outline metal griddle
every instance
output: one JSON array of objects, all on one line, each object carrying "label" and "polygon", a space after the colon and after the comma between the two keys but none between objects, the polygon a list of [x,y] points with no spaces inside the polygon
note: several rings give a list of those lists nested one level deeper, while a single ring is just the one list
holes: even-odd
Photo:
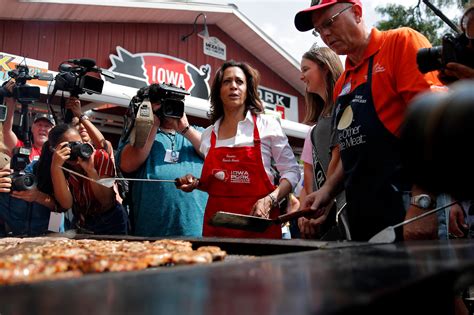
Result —
[{"label": "metal griddle", "polygon": [[[474,281],[474,259],[474,242],[461,240],[454,242],[427,242],[374,245],[366,243],[338,243],[297,240],[258,240],[242,239],[199,238],[190,240],[197,247],[204,245],[217,245],[226,250],[232,255],[254,255],[260,258],[214,263],[210,265],[187,266],[132,272],[87,275],[81,278],[0,287],[0,314],[31,314],[33,309],[36,314],[54,314],[58,313],[81,314],[257,314],[397,314],[406,313],[406,306],[410,306],[410,313],[425,314],[445,314],[451,311],[454,288],[459,289],[459,279]],[[130,240],[155,240],[135,237],[124,237]],[[123,239],[105,235],[102,239]]]}]

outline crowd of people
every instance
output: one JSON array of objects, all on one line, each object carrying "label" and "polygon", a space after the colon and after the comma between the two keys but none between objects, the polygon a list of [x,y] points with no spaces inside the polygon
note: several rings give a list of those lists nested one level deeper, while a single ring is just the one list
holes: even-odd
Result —
[{"label": "crowd of people", "polygon": [[[429,91],[441,93],[448,88],[446,77],[465,80],[474,78],[473,69],[466,65],[451,62],[438,71],[423,73],[418,70],[416,55],[421,48],[431,47],[429,41],[419,32],[407,27],[386,31],[368,30],[364,23],[362,3],[358,0],[313,0],[310,7],[297,13],[294,22],[299,31],[313,31],[328,47],[314,45],[301,58],[301,79],[306,85],[306,116],[304,120],[311,128],[305,140],[301,159],[303,166],[303,188],[297,200],[293,193],[300,180],[300,167],[277,118],[266,114],[257,90],[260,80],[259,72],[246,62],[232,60],[224,62],[214,75],[210,97],[210,126],[204,128],[190,124],[185,112],[179,117],[162,115],[158,83],[138,89],[134,102],[150,102],[153,118],[140,145],[128,138],[122,138],[114,153],[113,147],[82,111],[80,99],[71,96],[66,105],[73,117],[71,122],[58,124],[50,115],[36,114],[31,125],[32,141],[21,141],[13,129],[13,116],[17,105],[14,97],[4,97],[8,110],[2,130],[2,152],[12,158],[11,164],[2,165],[0,172],[0,235],[45,235],[54,225],[57,232],[74,229],[81,233],[119,235],[130,234],[149,237],[186,236],[192,237],[209,236],[244,238],[288,238],[281,226],[273,225],[261,233],[213,225],[212,218],[219,211],[273,219],[288,211],[308,210],[297,221],[298,234],[305,239],[340,239],[367,241],[379,231],[447,203],[454,198],[450,194],[429,190],[404,171],[400,134],[410,105],[420,95]],[[398,241],[416,239],[447,238],[450,232],[457,237],[465,236],[465,213],[470,201],[461,200],[443,212],[423,219],[396,231]],[[470,48],[474,50],[474,11],[472,7],[466,11],[460,24]],[[116,185],[105,185],[101,180],[115,178],[119,174],[144,181],[130,181],[125,200]],[[18,157],[16,148],[29,148],[27,156],[31,163],[25,166],[23,174],[12,175],[12,165]],[[37,182],[27,189],[19,189],[14,182],[25,174],[33,174]],[[3,88],[11,92],[15,82],[10,79]],[[347,55],[344,67],[338,55]]]}]

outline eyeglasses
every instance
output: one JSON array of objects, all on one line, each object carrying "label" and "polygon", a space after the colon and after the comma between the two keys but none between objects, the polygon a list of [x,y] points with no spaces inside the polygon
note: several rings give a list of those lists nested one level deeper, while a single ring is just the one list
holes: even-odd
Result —
[{"label": "eyeglasses", "polygon": [[331,28],[337,17],[349,9],[352,8],[352,4],[351,6],[345,8],[340,11],[332,16],[328,19],[322,23],[320,27],[315,27],[312,32],[312,34],[316,37],[317,37],[321,34],[323,30]]}]

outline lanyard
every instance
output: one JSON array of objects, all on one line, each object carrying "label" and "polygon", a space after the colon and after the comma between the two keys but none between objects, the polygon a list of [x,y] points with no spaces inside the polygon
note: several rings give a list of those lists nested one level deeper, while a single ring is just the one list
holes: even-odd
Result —
[{"label": "lanyard", "polygon": [[171,151],[174,152],[175,152],[174,147],[175,145],[176,133],[174,133],[166,132],[161,129],[160,130],[161,134],[162,133],[170,140],[171,144]]}]

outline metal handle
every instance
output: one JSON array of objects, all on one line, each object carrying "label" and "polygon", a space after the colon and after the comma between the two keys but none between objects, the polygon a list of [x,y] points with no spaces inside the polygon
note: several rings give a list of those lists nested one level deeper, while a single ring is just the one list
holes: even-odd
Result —
[{"label": "metal handle", "polygon": [[301,210],[278,216],[277,220],[278,222],[276,223],[284,223],[296,218],[299,218],[308,214],[315,213],[316,211],[309,209],[305,209],[307,210]]},{"label": "metal handle", "polygon": [[412,218],[404,221],[400,223],[393,226],[393,228],[397,228],[398,227],[412,222],[420,219],[427,216],[432,214],[438,211],[442,210],[455,204],[459,202],[455,201],[453,202],[452,202],[434,209],[426,212],[422,214]]}]

